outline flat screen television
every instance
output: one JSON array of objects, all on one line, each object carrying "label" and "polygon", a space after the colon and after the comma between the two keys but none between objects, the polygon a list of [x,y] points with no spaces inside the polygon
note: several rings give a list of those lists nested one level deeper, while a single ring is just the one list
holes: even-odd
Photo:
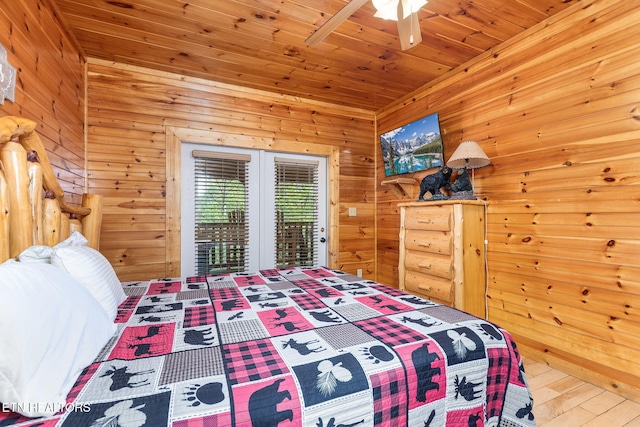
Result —
[{"label": "flat screen television", "polygon": [[430,115],[380,135],[381,148],[386,176],[403,174],[441,167],[443,163],[443,148],[438,113],[434,113]]}]

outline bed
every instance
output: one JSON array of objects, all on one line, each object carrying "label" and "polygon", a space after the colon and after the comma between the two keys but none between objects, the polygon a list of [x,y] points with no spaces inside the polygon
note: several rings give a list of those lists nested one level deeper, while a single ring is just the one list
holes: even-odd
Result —
[{"label": "bed", "polygon": [[[347,427],[356,426],[534,426],[533,402],[517,347],[508,332],[489,322],[466,313],[329,267],[296,267],[240,273],[179,278],[163,278],[120,283],[108,263],[81,230],[72,230],[55,245],[27,243],[0,265],[0,318],[3,333],[0,339],[0,426],[120,426],[124,427],[271,426]],[[7,385],[7,378],[25,389],[21,394]]]}]

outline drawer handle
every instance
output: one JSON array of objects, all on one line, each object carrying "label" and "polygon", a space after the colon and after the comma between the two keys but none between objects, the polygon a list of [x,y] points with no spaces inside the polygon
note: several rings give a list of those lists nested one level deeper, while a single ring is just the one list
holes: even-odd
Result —
[{"label": "drawer handle", "polygon": [[430,248],[431,246],[431,242],[425,242],[427,243],[420,242],[419,244],[418,242],[418,246],[424,247],[426,248]]},{"label": "drawer handle", "polygon": [[431,224],[432,222],[432,220],[430,219],[420,219],[416,222],[426,224]]},{"label": "drawer handle", "polygon": [[419,264],[418,267],[424,269],[429,270],[431,269],[431,265],[429,263],[428,265],[424,264]]}]

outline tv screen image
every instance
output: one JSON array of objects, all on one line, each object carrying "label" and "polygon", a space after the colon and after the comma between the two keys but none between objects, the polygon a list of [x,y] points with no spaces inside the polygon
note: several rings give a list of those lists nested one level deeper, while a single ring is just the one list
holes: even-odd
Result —
[{"label": "tv screen image", "polygon": [[419,120],[412,122],[380,135],[381,148],[386,176],[403,174],[442,167],[443,163],[443,148],[438,113],[434,113]]}]

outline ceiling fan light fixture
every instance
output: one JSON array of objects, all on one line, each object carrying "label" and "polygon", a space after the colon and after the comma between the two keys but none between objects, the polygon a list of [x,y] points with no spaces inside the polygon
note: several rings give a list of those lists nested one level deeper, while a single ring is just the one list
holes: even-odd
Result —
[{"label": "ceiling fan light fixture", "polygon": [[398,21],[398,6],[400,1],[402,1],[404,14],[403,19],[408,17],[411,13],[416,12],[423,6],[427,4],[428,0],[371,0],[376,10],[375,17],[384,19]]},{"label": "ceiling fan light fixture", "polygon": [[373,5],[376,10],[375,17],[384,19],[389,20],[397,20],[397,5],[399,0],[372,0]]}]

